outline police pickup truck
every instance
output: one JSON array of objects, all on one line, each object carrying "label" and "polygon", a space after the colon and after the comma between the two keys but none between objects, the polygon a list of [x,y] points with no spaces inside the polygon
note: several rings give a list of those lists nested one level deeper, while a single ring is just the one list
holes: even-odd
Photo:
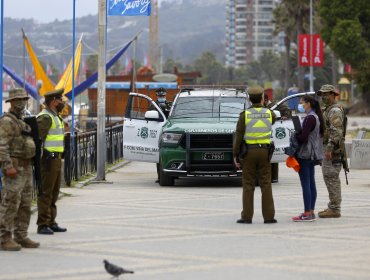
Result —
[{"label": "police pickup truck", "polygon": [[[172,186],[176,178],[190,176],[241,176],[241,170],[236,169],[233,160],[232,148],[234,133],[240,112],[249,107],[250,103],[246,92],[235,89],[221,88],[184,88],[175,97],[171,110],[167,119],[156,103],[148,96],[137,93],[130,93],[125,113],[123,131],[123,152],[125,160],[159,163],[159,182],[161,186]],[[294,131],[293,119],[281,120],[279,111],[274,111],[277,116],[277,120],[273,126],[272,140],[275,144],[275,151],[271,161],[276,162],[285,161],[284,148],[289,146],[289,137]],[[296,98],[303,95],[312,93],[300,93],[288,97],[277,103],[272,109],[291,98]]]}]

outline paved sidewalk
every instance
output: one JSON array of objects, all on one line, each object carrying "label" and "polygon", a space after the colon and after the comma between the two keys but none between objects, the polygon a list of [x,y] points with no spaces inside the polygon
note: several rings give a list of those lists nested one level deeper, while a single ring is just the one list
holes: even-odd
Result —
[{"label": "paved sidewalk", "polygon": [[[339,219],[320,219],[312,223],[294,223],[289,219],[302,211],[303,204],[298,175],[280,163],[280,180],[273,187],[278,224],[264,225],[260,208],[260,190],[256,188],[255,203],[255,215],[252,225],[235,224],[241,210],[241,189],[239,180],[179,180],[176,187],[162,187],[154,183],[156,173],[154,164],[140,163],[130,163],[107,175],[108,184],[93,184],[79,188],[63,188],[64,192],[72,195],[59,201],[59,224],[68,227],[68,232],[45,236],[36,235],[35,214],[31,220],[30,237],[41,242],[41,249],[24,249],[19,252],[0,252],[0,280],[23,279],[111,279],[104,271],[102,260],[106,259],[136,272],[132,275],[126,275],[120,279],[182,280],[197,279],[201,280],[276,279],[370,279],[370,190],[369,171],[351,170],[349,176],[350,186],[343,185],[343,217]],[[321,170],[317,168],[318,199],[317,210],[323,209],[327,202],[327,192],[323,183]]]}]

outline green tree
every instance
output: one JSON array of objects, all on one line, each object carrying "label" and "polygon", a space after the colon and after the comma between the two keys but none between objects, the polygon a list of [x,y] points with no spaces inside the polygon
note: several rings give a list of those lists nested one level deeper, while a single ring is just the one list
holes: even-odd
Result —
[{"label": "green tree", "polygon": [[122,69],[122,65],[121,64],[120,59],[116,61],[109,70],[109,75],[118,76]]},{"label": "green tree", "polygon": [[93,55],[89,55],[86,60],[86,64],[88,71],[92,72],[92,73],[96,71],[97,71],[98,67],[98,55],[96,54],[91,54]]},{"label": "green tree", "polygon": [[[282,0],[280,4],[277,6],[277,10],[274,11],[273,20],[277,25],[275,33],[282,31],[286,32],[285,35],[285,45],[289,47],[286,51],[287,55],[285,59],[286,69],[286,76],[290,72],[288,60],[289,62],[288,56],[290,52],[290,42],[297,42],[297,34],[301,34],[308,33],[309,29],[309,20],[310,4],[309,0]],[[304,74],[305,68],[297,66],[297,83],[298,87],[302,90],[304,89]],[[298,66],[298,58],[296,63]]]},{"label": "green tree", "polygon": [[284,67],[284,81],[283,86],[286,90],[292,85],[291,64],[290,56],[291,48],[291,44],[295,39],[297,35],[296,27],[294,22],[290,16],[289,16],[285,7],[285,3],[283,2],[278,5],[273,11],[273,23],[275,24],[275,28],[273,34],[276,37],[280,32],[284,32],[284,44],[285,48]]},{"label": "green tree", "polygon": [[212,53],[207,51],[202,54],[199,58],[195,60],[194,64],[194,68],[202,73],[202,78],[200,78],[199,83],[202,84],[206,84],[210,85],[215,84],[222,84],[227,78],[226,70],[221,63],[217,61],[216,56]]},{"label": "green tree", "polygon": [[247,68],[246,72],[248,79],[257,81],[257,83],[263,86],[266,81],[270,82],[276,80],[281,80],[281,77],[282,61],[280,56],[272,53],[271,51],[264,51],[260,57],[258,61],[254,61],[249,64]]},{"label": "green tree", "polygon": [[163,72],[166,73],[173,73],[175,68],[179,69],[177,70],[181,70],[183,69],[183,65],[181,63],[174,60],[170,58],[169,59],[168,58],[163,66]]},{"label": "green tree", "polygon": [[321,17],[322,27],[321,32],[324,40],[341,60],[345,63],[349,63],[355,69],[354,73],[354,77],[358,85],[361,89],[363,93],[363,98],[370,105],[370,15],[370,1],[366,0],[320,0],[319,12]]}]

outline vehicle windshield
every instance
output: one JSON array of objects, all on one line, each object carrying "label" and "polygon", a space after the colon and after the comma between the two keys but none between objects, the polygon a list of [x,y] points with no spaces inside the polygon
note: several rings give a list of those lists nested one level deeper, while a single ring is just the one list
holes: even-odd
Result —
[{"label": "vehicle windshield", "polygon": [[208,96],[204,97],[197,97],[194,96],[190,97],[179,97],[173,109],[171,116],[173,118],[238,118],[240,113],[245,108],[246,98],[242,96],[240,97],[212,97]]}]

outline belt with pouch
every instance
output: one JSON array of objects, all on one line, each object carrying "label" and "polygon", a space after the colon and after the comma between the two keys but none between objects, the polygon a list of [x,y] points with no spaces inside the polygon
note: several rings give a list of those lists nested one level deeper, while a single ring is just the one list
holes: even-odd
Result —
[{"label": "belt with pouch", "polygon": [[270,148],[270,144],[247,144],[248,148],[253,149],[259,148],[263,148],[267,149]]},{"label": "belt with pouch", "polygon": [[63,153],[55,152],[47,152],[43,154],[43,158],[59,159],[63,159],[62,158]]}]

